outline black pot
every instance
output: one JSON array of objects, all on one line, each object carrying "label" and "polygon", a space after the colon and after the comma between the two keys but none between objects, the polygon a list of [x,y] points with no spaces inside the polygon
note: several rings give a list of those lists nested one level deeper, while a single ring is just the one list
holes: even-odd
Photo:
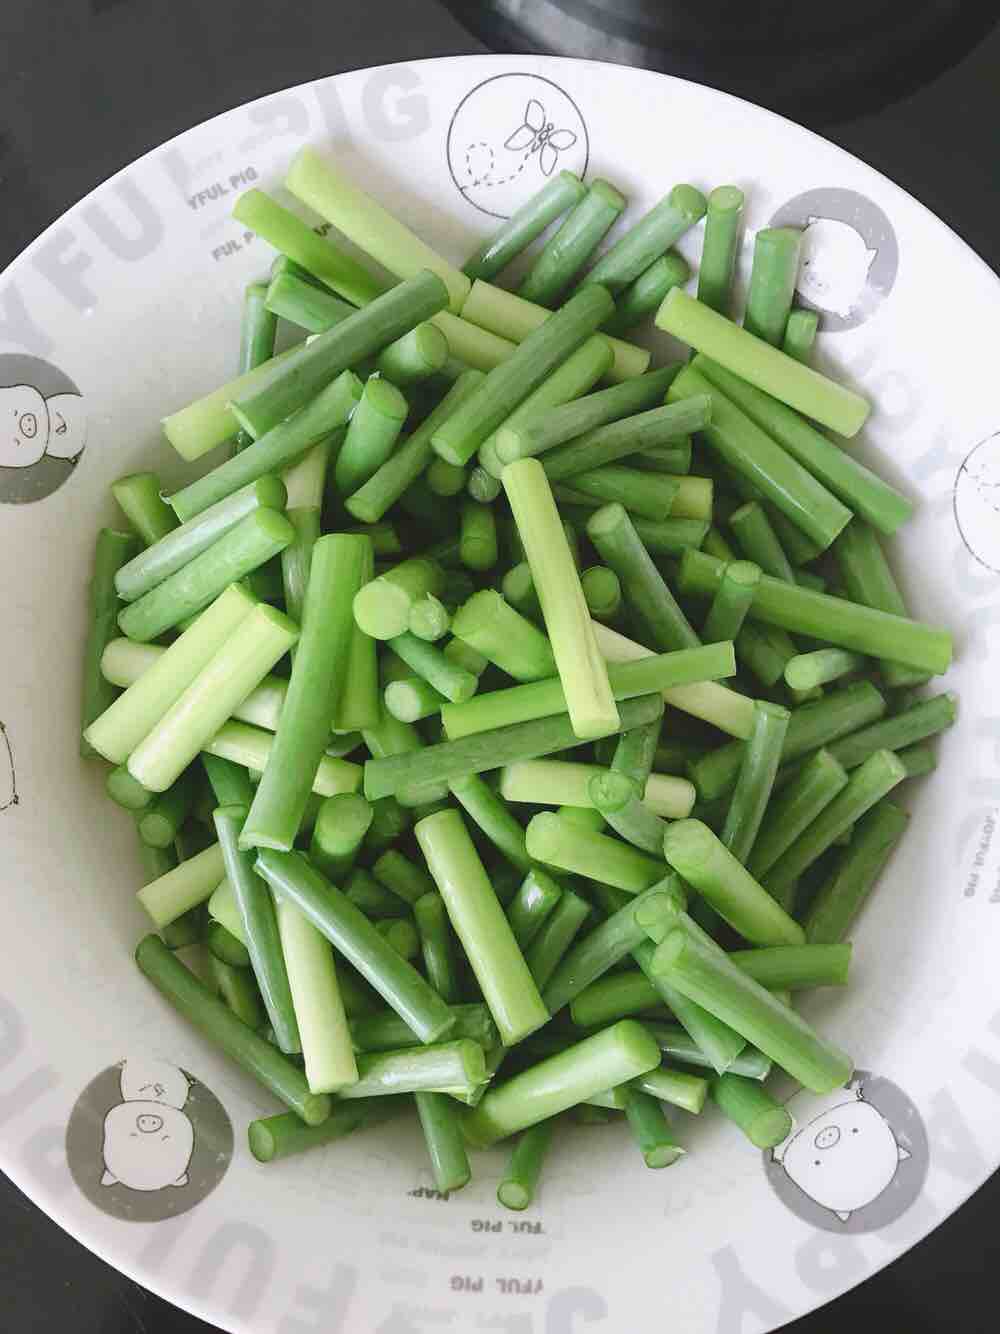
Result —
[{"label": "black pot", "polygon": [[466,27],[495,50],[573,56],[654,69],[720,88],[814,125],[845,120],[876,110],[920,87],[963,58],[999,20],[995,9],[965,0],[835,0],[831,3],[755,4],[739,0],[695,0],[687,5],[660,0],[444,0],[445,5]]}]

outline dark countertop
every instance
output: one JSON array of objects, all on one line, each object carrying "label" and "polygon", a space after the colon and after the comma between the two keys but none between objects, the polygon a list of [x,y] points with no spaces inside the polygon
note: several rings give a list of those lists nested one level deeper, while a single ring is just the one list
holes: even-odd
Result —
[{"label": "dark countertop", "polygon": [[[207,117],[268,92],[329,73],[391,61],[480,51],[485,48],[436,3],[407,0],[367,0],[364,6],[306,4],[286,7],[239,0],[5,0],[0,21],[0,269],[61,212],[133,158]],[[996,29],[963,60],[904,99],[874,114],[809,122],[821,133],[892,177],[950,224],[995,268],[1000,269],[1000,176],[996,169],[996,72],[1000,58],[1000,30]],[[48,1220],[0,1174],[0,1294],[5,1334],[28,1334],[67,1326],[79,1334],[198,1334],[211,1328],[154,1297],[106,1266]],[[791,1327],[795,1334],[824,1334],[833,1319],[847,1328],[889,1327],[912,1334],[983,1333],[996,1329],[994,1276],[1000,1266],[1000,1181],[997,1175],[929,1238],[877,1277]]]}]

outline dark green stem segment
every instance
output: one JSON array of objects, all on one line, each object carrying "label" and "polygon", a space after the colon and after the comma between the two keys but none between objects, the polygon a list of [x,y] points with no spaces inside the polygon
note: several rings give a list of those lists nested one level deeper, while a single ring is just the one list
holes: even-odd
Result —
[{"label": "dark green stem segment", "polygon": [[715,187],[708,196],[705,228],[698,274],[697,296],[699,301],[724,315],[729,315],[731,294],[744,200],[743,190],[731,185]]},{"label": "dark green stem segment", "polygon": [[606,181],[599,179],[593,182],[585,195],[565,218],[560,227],[542,249],[518,288],[518,293],[522,298],[546,306],[552,306],[569,285],[626,206],[626,199]]},{"label": "dark green stem segment", "polygon": [[[931,673],[945,672],[952,661],[952,637],[947,631],[831,596],[763,576],[755,592],[751,615],[753,619],[870,656],[881,657],[892,655],[893,659]],[[725,565],[703,552],[688,549],[681,560],[677,587],[683,594],[710,597],[714,595]]]},{"label": "dark green stem segment", "polygon": [[397,953],[359,909],[297,853],[260,849],[255,867],[276,893],[289,899],[357,970],[425,1043],[432,1043],[448,1034],[454,1025],[454,1019],[446,1004],[425,979]]},{"label": "dark green stem segment", "polygon": [[753,601],[755,591],[762,572],[760,566],[749,561],[732,560],[727,562],[714,596],[701,632],[701,637],[706,644],[736,639],[742,629],[744,621]]},{"label": "dark green stem segment", "polygon": [[616,301],[616,312],[603,326],[604,332],[617,336],[627,334],[657,309],[670,290],[677,286],[683,286],[690,276],[690,269],[683,257],[674,252],[667,252],[651,264],[621,292]]},{"label": "dark green stem segment", "polygon": [[790,1114],[759,1081],[732,1074],[726,1074],[712,1081],[710,1090],[712,1099],[726,1117],[735,1124],[755,1147],[764,1150],[774,1147],[787,1137],[794,1123]]},{"label": "dark green stem segment", "polygon": [[342,371],[378,351],[448,305],[449,293],[441,278],[424,269],[389,290],[275,364],[272,375],[253,387],[250,393],[232,405],[239,423],[257,440],[309,402]]},{"label": "dark green stem segment", "polygon": [[693,366],[759,428],[802,465],[858,515],[887,535],[896,531],[913,513],[913,503],[820,432],[813,424],[791,408],[705,356],[697,355]]},{"label": "dark green stem segment", "polygon": [[278,316],[312,333],[321,333],[340,322],[354,311],[355,307],[336,296],[329,290],[291,272],[284,271],[274,274],[266,290],[267,311],[274,317]]},{"label": "dark green stem segment", "polygon": [[806,938],[812,945],[833,944],[842,939],[873,887],[893,850],[909,823],[909,814],[887,800],[877,803],[856,825],[850,841],[832,872],[819,889],[804,919]]},{"label": "dark green stem segment", "polygon": [[758,983],[770,990],[796,990],[810,987],[847,984],[852,951],[851,943],[808,943],[797,946],[783,946],[732,951],[728,957]]},{"label": "dark green stem segment", "polygon": [[827,749],[819,749],[807,760],[793,781],[789,782],[769,804],[747,865],[749,872],[761,881],[783,854],[848,783],[848,774]]},{"label": "dark green stem segment", "polygon": [[408,1101],[404,1096],[352,1100],[335,1104],[326,1120],[315,1126],[307,1125],[294,1113],[285,1113],[250,1121],[248,1128],[248,1142],[250,1151],[257,1162],[268,1163],[332,1143],[353,1133],[382,1123],[399,1113]]},{"label": "dark green stem segment", "polygon": [[281,471],[322,439],[346,424],[362,392],[361,381],[350,371],[345,370],[326,384],[301,411],[278,423],[237,454],[171,496],[169,502],[182,522],[187,522],[235,492],[266,475]]},{"label": "dark green stem segment", "polygon": [[531,974],[539,988],[545,987],[591,912],[590,904],[571,890],[564,888],[558,903],[528,947],[525,956]]},{"label": "dark green stem segment", "polygon": [[559,902],[562,892],[561,888],[552,877],[539,868],[533,867],[528,872],[514,897],[507,908],[508,921],[518,946],[524,952],[534,939]]},{"label": "dark green stem segment", "polygon": [[419,935],[422,958],[427,979],[444,1000],[451,1003],[458,999],[459,985],[453,938],[444,902],[438,893],[427,893],[417,900],[413,907],[414,918]]},{"label": "dark green stem segment", "polygon": [[380,466],[377,472],[345,500],[345,508],[356,518],[367,525],[377,522],[424,473],[434,456],[430,441],[435,432],[484,379],[482,372],[470,369],[461,374],[438,405]]},{"label": "dark green stem segment", "polygon": [[136,530],[143,544],[150,546],[157,542],[173,529],[177,523],[176,517],[171,509],[162,498],[159,478],[152,471],[123,476],[111,484],[112,494],[125,516]]},{"label": "dark green stem segment", "polygon": [[537,386],[590,335],[594,333],[614,309],[612,298],[604,287],[595,287],[574,296],[526,337],[510,357],[492,370],[478,388],[432,436],[434,450],[449,462],[464,465],[484,442]]},{"label": "dark green stem segment", "polygon": [[470,1180],[471,1171],[459,1120],[459,1111],[455,1100],[444,1093],[417,1091],[414,1097],[430,1160],[436,1188],[445,1195],[464,1186]]},{"label": "dark green stem segment", "polygon": [[794,298],[802,238],[801,230],[788,227],[762,229],[756,233],[751,276],[748,290],[744,326],[750,332],[774,346],[782,346],[788,318]]},{"label": "dark green stem segment", "polygon": [[[574,747],[579,741],[565,713],[463,737],[459,740],[425,747],[419,751],[366,761],[364,778],[365,793],[369,800],[396,794],[399,790],[435,782],[448,782],[501,767],[519,760],[536,758]],[[662,697],[648,695],[621,702],[619,730],[627,730],[658,717],[662,708]]]},{"label": "dark green stem segment", "polygon": [[843,1051],[817,1033],[796,1012],[748,977],[705,934],[679,928],[672,930],[656,951],[654,969],[663,972],[674,986],[722,1020],[766,1054],[794,1078],[815,1093],[826,1093],[847,1083],[853,1071],[853,1062]]},{"label": "dark green stem segment", "polygon": [[951,691],[916,702],[908,709],[853,732],[831,743],[829,751],[847,770],[854,769],[880,749],[898,751],[945,730],[953,724],[957,715],[957,698]]},{"label": "dark green stem segment", "polygon": [[[392,1051],[419,1044],[419,1040],[400,1017],[391,1010],[380,1010],[352,1019],[351,1028],[352,1041],[359,1052]],[[453,1039],[469,1039],[478,1043],[485,1050],[496,1046],[500,1038],[485,1003],[473,1003],[451,1007],[455,1022],[452,1034]]]},{"label": "dark green stem segment", "polygon": [[497,433],[497,452],[499,460],[506,464],[522,457],[536,456],[611,423],[622,420],[660,405],[680,366],[675,365],[644,374],[553,408],[543,409],[515,425],[504,425]]},{"label": "dark green stem segment", "polygon": [[[518,871],[527,875],[532,865],[526,847],[524,830],[505,803],[481,777],[474,773],[449,781],[449,789],[456,800],[489,840]],[[498,889],[498,897],[505,903],[505,899]]]},{"label": "dark green stem segment", "polygon": [[[873,527],[857,519],[842,532],[832,549],[847,595],[852,601],[900,616],[907,614],[903,599]],[[927,679],[927,674],[890,659],[883,659],[879,665],[882,678],[888,688],[901,688],[921,683]]]},{"label": "dark green stem segment", "polygon": [[557,1120],[552,1117],[528,1128],[519,1137],[513,1149],[497,1190],[498,1202],[508,1208],[520,1211],[525,1209],[533,1202],[544,1162],[552,1142]]},{"label": "dark green stem segment", "polygon": [[643,642],[662,651],[697,647],[701,641],[671,593],[638,534],[626,510],[619,504],[610,504],[597,511],[587,523],[587,533],[605,564],[617,573],[629,611],[637,620]]},{"label": "dark green stem segment", "polygon": [[232,1013],[251,1030],[258,1031],[266,1025],[266,1016],[253,974],[245,967],[231,965],[213,950],[208,957],[209,972],[217,991]]},{"label": "dark green stem segment", "polygon": [[185,821],[191,813],[198,793],[196,774],[189,768],[164,792],[157,795],[136,820],[140,839],[151,846],[164,848],[172,845]]},{"label": "dark green stem segment", "polygon": [[550,224],[585,197],[588,189],[573,172],[560,171],[513,213],[509,219],[463,264],[463,272],[471,279],[491,280],[547,228]]},{"label": "dark green stem segment", "polygon": [[642,1091],[634,1085],[621,1085],[615,1090],[614,1099],[618,1106],[623,1110],[638,1147],[648,1168],[661,1169],[669,1166],[684,1154],[684,1150],[677,1144],[658,1099]]},{"label": "dark green stem segment", "polygon": [[852,773],[847,784],[774,864],[766,876],[766,889],[776,897],[790,894],[800,875],[811,865],[848,829],[900,782],[906,775],[905,767],[893,752],[884,749],[876,751]]},{"label": "dark green stem segment", "polygon": [[299,829],[318,766],[322,757],[343,680],[353,632],[352,602],[371,558],[370,543],[366,537],[332,533],[319,539],[314,548],[304,607],[301,633],[293,663],[289,686],[267,763],[241,835],[241,845],[291,849]]},{"label": "dark green stem segment", "polygon": [[759,945],[800,944],[805,939],[802,929],[749,874],[713,832],[701,822],[690,819],[669,824],[664,840],[664,851],[667,861],[687,883],[694,887],[731,926],[748,940]]},{"label": "dark green stem segment", "polygon": [[551,482],[569,480],[573,486],[578,484],[574,479],[579,475],[643,452],[675,442],[677,438],[705,428],[710,422],[710,401],[707,396],[693,396],[676,403],[664,404],[593,429],[561,446],[547,451],[541,461]]},{"label": "dark green stem segment", "polygon": [[762,506],[757,501],[750,501],[741,506],[730,515],[729,526],[743,555],[758,565],[763,573],[788,583],[796,582],[792,567]]},{"label": "dark green stem segment", "polygon": [[686,905],[686,895],[677,877],[671,875],[612,914],[574,945],[564,957],[543,990],[543,999],[550,1012],[555,1014],[574,999],[583,989],[599,978],[640,944],[645,937],[644,914],[648,912],[668,920],[675,920]]},{"label": "dark green stem segment", "polygon": [[[869,681],[861,681],[829,693],[823,699],[803,705],[792,711],[781,757],[786,766],[779,775],[778,786],[783,786],[790,762],[855,731],[883,715],[886,708],[885,699]],[[689,775],[694,782],[703,801],[714,801],[728,793],[735,782],[741,762],[743,743],[735,740],[694,759],[689,766]]]},{"label": "dark green stem segment", "polygon": [[610,248],[584,277],[580,288],[593,284],[602,284],[614,295],[619,294],[657,259],[669,249],[705,215],[707,204],[701,192],[688,184],[678,184],[646,214],[614,245]]},{"label": "dark green stem segment", "polygon": [[746,865],[770,800],[790,717],[789,711],[779,705],[757,699],[754,706],[754,728],[744,750],[741,766],[721,837],[721,841],[738,861]]},{"label": "dark green stem segment", "polygon": [[119,628],[128,638],[140,642],[149,642],[204,608],[228,587],[279,553],[295,539],[295,530],[284,516],[273,509],[259,507],[217,539],[194,559],[124,608],[118,616]]},{"label": "dark green stem segment", "polygon": [[317,1125],[325,1121],[330,1112],[331,1102],[328,1094],[311,1094],[303,1072],[274,1046],[245,1025],[180,962],[156,935],[148,935],[140,942],[135,955],[139,968],[174,1008],[248,1073],[259,1080],[265,1087],[308,1125]]},{"label": "dark green stem segment", "polygon": [[[105,648],[118,633],[117,618],[120,606],[115,587],[117,571],[137,553],[139,546],[137,539],[131,534],[104,528],[98,534],[88,592],[88,627],[84,653],[81,716],[81,733],[111,705],[118,693],[101,673],[101,661]],[[96,755],[96,751],[81,736],[80,753],[85,757]]]},{"label": "dark green stem segment", "polygon": [[850,510],[800,463],[780,446],[697,368],[692,363],[678,375],[667,393],[671,403],[690,396],[709,394],[711,401],[711,423],[704,430],[703,437],[712,450],[733,470],[751,483],[784,514],[826,549],[852,518]]}]

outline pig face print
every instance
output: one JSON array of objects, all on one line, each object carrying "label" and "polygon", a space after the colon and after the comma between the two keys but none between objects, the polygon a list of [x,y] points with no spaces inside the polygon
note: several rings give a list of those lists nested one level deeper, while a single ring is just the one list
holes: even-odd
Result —
[{"label": "pig face print", "polygon": [[802,254],[798,284],[798,289],[809,302],[821,310],[847,317],[865,301],[870,268],[878,252],[867,247],[863,237],[850,224],[833,218],[810,217],[802,239]]},{"label": "pig face print", "polygon": [[84,400],[76,386],[59,368],[36,357],[20,354],[0,354],[0,503],[21,504],[44,499],[71,477],[85,449],[87,438],[87,420]]},{"label": "pig face print", "polygon": [[149,1223],[175,1217],[199,1205],[224,1177],[234,1152],[233,1128],[225,1107],[204,1083],[173,1063],[140,1050],[102,1071],[81,1091],[69,1120],[66,1135],[66,1160],[75,1182],[89,1202],[104,1213],[124,1221]]},{"label": "pig face print", "polygon": [[869,319],[892,292],[899,266],[899,244],[891,219],[878,202],[856,191],[837,186],[813,188],[792,198],[775,211],[767,224],[772,227],[792,227],[802,232],[802,245],[797,287],[799,302],[820,312],[822,334],[836,333],[856,328]]},{"label": "pig face print", "polygon": [[[788,1178],[811,1199],[845,1224],[855,1212],[866,1208],[881,1196],[896,1176],[900,1163],[910,1158],[910,1151],[898,1141],[890,1124],[876,1107],[865,1101],[861,1087],[847,1087],[820,1101],[806,1094],[808,1120],[798,1126],[784,1143],[773,1150],[773,1160],[781,1164]],[[797,1097],[788,1103],[791,1111]]]},{"label": "pig face print", "polygon": [[103,1150],[105,1167],[101,1185],[110,1186],[120,1183],[138,1191],[157,1191],[171,1186],[182,1187],[188,1184],[188,1168],[194,1148],[194,1129],[185,1113],[162,1102],[127,1101],[111,1109],[105,1117]]},{"label": "pig face print", "polygon": [[38,391],[29,385],[15,385],[0,389],[0,466],[22,468],[31,466],[39,461],[45,452],[49,434],[48,410],[44,399]]}]

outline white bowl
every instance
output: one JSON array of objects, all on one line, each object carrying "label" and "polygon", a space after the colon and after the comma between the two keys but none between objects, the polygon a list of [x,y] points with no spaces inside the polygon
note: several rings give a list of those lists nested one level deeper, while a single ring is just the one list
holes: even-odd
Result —
[{"label": "white bowl", "polygon": [[[0,452],[14,411],[34,411],[52,454],[80,454],[0,471],[0,493],[1,513],[0,814],[6,945],[0,988],[0,1166],[56,1221],[129,1276],[227,1331],[494,1329],[552,1334],[673,1327],[688,1333],[770,1329],[841,1293],[899,1255],[957,1207],[1000,1161],[1000,998],[997,994],[1000,720],[997,698],[1000,530],[990,499],[997,472],[996,342],[1000,295],[995,276],[951,231],[887,179],[809,132],[727,95],[653,74],[576,61],[483,56],[398,65],[339,76],[268,97],[195,128],[107,181],[27,248],[0,284]],[[912,614],[954,628],[959,655],[946,684],[961,692],[961,721],[940,743],[938,771],[905,792],[913,823],[857,928],[853,983],[845,994],[819,993],[806,1008],[857,1059],[869,1108],[850,1113],[862,1136],[839,1167],[836,1200],[802,1168],[768,1161],[716,1115],[682,1120],[689,1156],[667,1173],[648,1172],[623,1133],[579,1128],[556,1148],[536,1206],[522,1218],[497,1208],[494,1192],[503,1150],[477,1157],[473,1184],[446,1201],[433,1198],[417,1126],[398,1124],[275,1166],[258,1166],[244,1147],[247,1121],[276,1107],[177,1018],[139,976],[130,954],[148,924],[132,898],[140,874],[131,822],[105,801],[99,766],[77,759],[79,674],[94,529],[118,521],[107,484],[130,469],[158,468],[168,489],[186,472],[158,432],[159,418],[233,375],[242,288],[271,258],[228,214],[237,192],[251,184],[275,187],[290,156],[305,141],[329,150],[375,194],[457,262],[556,164],[611,178],[640,211],[677,181],[746,186],[750,231],[775,219],[826,218],[812,284],[827,308],[820,358],[869,392],[878,407],[856,451],[921,501],[894,551]],[[132,1084],[146,1084],[141,1062],[165,1061],[195,1078],[184,1112],[196,1131],[188,1183],[141,1191],[102,1182],[102,1118],[120,1100],[118,1063],[128,1058]],[[543,114],[562,149],[511,153],[503,144]],[[17,787],[5,770],[7,740]]]}]

